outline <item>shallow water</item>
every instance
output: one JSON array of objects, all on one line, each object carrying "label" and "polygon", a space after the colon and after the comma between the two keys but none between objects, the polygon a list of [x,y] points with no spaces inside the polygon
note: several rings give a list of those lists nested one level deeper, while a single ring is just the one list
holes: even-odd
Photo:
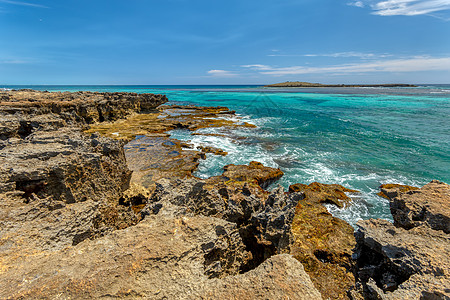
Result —
[{"label": "shallow water", "polygon": [[[200,165],[196,175],[202,177],[220,174],[223,166],[230,163],[241,164],[256,160],[268,166],[279,167],[286,173],[279,183],[285,187],[294,183],[310,183],[314,181],[325,183],[336,183],[361,191],[361,196],[354,199],[353,205],[344,209],[329,207],[333,214],[353,224],[359,219],[380,218],[391,219],[387,200],[376,196],[380,183],[397,183],[420,186],[434,179],[450,183],[450,85],[426,85],[416,88],[360,88],[272,89],[253,86],[89,86],[34,86],[30,88],[45,90],[66,90],[117,91],[163,93],[174,103],[213,106],[222,105],[237,111],[236,119],[257,125],[258,129],[245,129],[229,132],[230,138],[211,136],[191,136],[187,131],[177,130],[172,132],[172,137],[222,148],[230,154],[226,157],[210,155]],[[219,133],[225,129],[201,129],[207,133]]]}]

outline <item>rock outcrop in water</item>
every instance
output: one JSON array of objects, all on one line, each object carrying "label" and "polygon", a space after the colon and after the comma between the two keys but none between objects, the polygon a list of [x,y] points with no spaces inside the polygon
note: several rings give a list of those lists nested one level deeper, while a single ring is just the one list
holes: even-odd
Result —
[{"label": "rock outcrop in water", "polygon": [[[146,140],[147,147],[128,145],[124,152],[124,142],[81,132],[86,124],[110,121],[125,117],[140,118],[133,113],[154,109],[165,100],[163,96],[109,93],[42,93],[31,91],[1,92],[0,121],[1,134],[0,153],[0,285],[0,297],[11,299],[73,298],[80,299],[104,298],[197,299],[284,299],[322,299],[301,264],[287,253],[292,243],[291,225],[295,207],[303,194],[287,194],[280,188],[270,193],[262,188],[283,174],[280,170],[265,167],[255,162],[247,166],[227,166],[223,175],[204,180],[193,178],[191,173],[202,153],[185,156],[184,145],[155,131],[155,136]],[[218,126],[219,122],[215,122],[183,116],[179,126]],[[168,149],[159,156],[139,160],[139,155],[145,153],[154,144]],[[177,120],[172,115],[171,120],[163,122],[166,129]],[[147,189],[139,183],[148,183]]]},{"label": "rock outcrop in water", "polygon": [[450,299],[450,240],[449,229],[450,207],[450,186],[441,182],[433,181],[420,189],[403,192],[390,191],[390,205],[394,220],[394,224],[384,220],[372,220],[360,221],[356,224],[359,228],[355,235],[357,240],[356,257],[358,270],[357,274],[360,281],[357,287],[359,294],[355,291],[351,293],[354,299],[359,299],[363,297],[369,299]]}]

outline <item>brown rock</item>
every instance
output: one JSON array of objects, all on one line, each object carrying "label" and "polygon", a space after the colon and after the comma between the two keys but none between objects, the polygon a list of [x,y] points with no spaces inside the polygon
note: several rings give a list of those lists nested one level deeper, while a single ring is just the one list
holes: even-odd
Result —
[{"label": "brown rock", "polygon": [[168,131],[175,129],[185,129],[195,133],[196,129],[218,127],[231,129],[247,127],[251,128],[256,126],[245,122],[238,123],[223,117],[223,115],[234,115],[235,111],[230,111],[225,107],[208,107],[186,106],[173,105],[171,106],[161,106],[156,110],[143,114],[138,114],[130,115],[127,119],[114,122],[93,125],[85,132],[90,133],[98,132],[105,136],[117,139],[133,140],[137,136],[143,135],[150,136],[161,136]]},{"label": "brown rock", "polygon": [[224,167],[224,173],[222,174],[222,178],[228,178],[228,179],[236,182],[240,182],[255,183],[264,188],[268,187],[272,183],[278,180],[283,176],[283,172],[278,168],[278,169],[266,167],[261,163],[255,161],[251,161],[248,166],[246,165],[237,165],[231,164]]},{"label": "brown rock", "polygon": [[[450,236],[441,231],[436,231],[424,226],[417,227],[408,230],[396,226],[386,220],[372,220],[358,221],[359,230],[356,234],[358,245],[356,252],[360,279],[365,282],[372,278],[376,281],[378,287],[383,290],[385,299],[445,299],[450,296],[448,289],[450,285]],[[367,291],[368,298],[371,291]]]},{"label": "brown rock", "polygon": [[450,287],[450,236],[448,231],[449,227],[449,185],[438,181],[433,181],[420,189],[396,193],[390,200],[391,211],[394,218],[394,224],[384,220],[372,220],[360,221],[356,224],[359,228],[355,234],[357,241],[355,256],[357,260],[359,287],[353,292],[366,298],[393,299],[445,299],[450,298],[449,285]]},{"label": "brown rock", "polygon": [[225,156],[229,153],[219,148],[208,146],[198,146],[197,149],[198,149],[205,153],[211,153],[217,155]]},{"label": "brown rock", "polygon": [[300,264],[287,255],[272,257],[256,269],[245,274],[228,276],[222,279],[217,278],[209,279],[207,270],[211,267],[232,271],[246,256],[227,255],[230,251],[245,254],[239,235],[234,226],[220,219],[199,216],[174,218],[159,215],[154,217],[150,216],[136,226],[121,230],[93,241],[85,241],[74,247],[69,247],[59,252],[49,253],[37,253],[3,269],[0,278],[1,287],[0,297],[13,299],[26,298],[40,299],[57,297],[82,299],[105,298],[196,299],[205,298],[238,299],[321,299],[320,294],[315,290]]},{"label": "brown rock", "polygon": [[344,192],[357,192],[338,185],[332,185],[313,183],[309,185],[297,184],[289,186],[290,193],[302,192],[305,198],[298,202],[292,225],[292,230],[295,242],[291,248],[291,254],[303,264],[306,272],[310,275],[311,279],[324,298],[337,299],[347,299],[347,290],[356,283],[352,271],[353,266],[352,251],[356,243],[353,234],[354,230],[348,223],[332,216],[322,204],[331,202],[341,204],[341,200],[350,201]]},{"label": "brown rock", "polygon": [[419,189],[418,187],[408,186],[409,185],[391,184],[384,184],[379,187],[382,190],[376,195],[383,197],[387,199],[393,198],[397,196],[401,193],[403,193],[407,192],[411,190],[415,190]]},{"label": "brown rock", "polygon": [[344,193],[358,193],[358,191],[349,189],[337,184],[325,184],[314,182],[308,185],[298,183],[293,185],[289,185],[289,192],[304,192],[306,197],[311,200],[320,203],[330,203],[342,208],[346,205],[350,204],[351,199]]},{"label": "brown rock", "polygon": [[130,142],[125,147],[125,155],[129,169],[133,171],[131,182],[141,185],[150,190],[154,188],[155,182],[162,178],[173,178],[171,179],[191,177],[194,170],[196,170],[200,159],[203,158],[202,153],[196,150],[184,149],[179,141],[174,139],[159,137],[152,137],[142,136]]},{"label": "brown rock", "polygon": [[435,230],[442,230],[446,233],[450,233],[450,185],[435,180],[424,186],[420,189],[398,194],[397,196],[392,198],[390,202],[391,210],[394,220],[394,225],[409,229],[424,224]]}]

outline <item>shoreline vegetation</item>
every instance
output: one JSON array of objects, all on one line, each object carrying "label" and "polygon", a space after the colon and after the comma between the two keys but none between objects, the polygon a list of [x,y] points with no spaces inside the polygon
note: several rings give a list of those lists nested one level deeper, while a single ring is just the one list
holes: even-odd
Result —
[{"label": "shoreline vegetation", "polygon": [[127,93],[72,92],[42,92],[30,90],[0,91],[0,287],[0,298],[13,299],[93,298],[204,299],[447,299],[450,282],[450,185],[435,180],[421,188],[392,184],[380,185],[380,196],[389,200],[394,223],[379,219],[358,221],[356,231],[346,222],[331,215],[324,204],[346,209],[358,196],[358,192],[336,184],[310,183],[292,183],[287,191],[280,186],[269,191],[268,186],[283,177],[283,170],[267,167],[255,160],[246,165],[225,165],[221,175],[200,179],[193,175],[200,161],[211,155],[228,155],[223,149],[190,144],[170,137],[170,130],[183,129],[195,136],[200,128],[223,127],[230,131],[244,127],[251,131],[254,125],[236,121],[236,113],[225,107],[204,107],[166,104],[169,99],[163,95]]},{"label": "shoreline vegetation", "polygon": [[267,85],[263,86],[265,87],[300,87],[305,88],[312,87],[310,88],[331,87],[352,87],[350,88],[357,87],[377,87],[381,88],[386,87],[392,88],[393,87],[417,87],[417,85],[407,84],[325,84],[305,82],[296,81],[290,82],[292,81],[288,81],[286,82]]}]

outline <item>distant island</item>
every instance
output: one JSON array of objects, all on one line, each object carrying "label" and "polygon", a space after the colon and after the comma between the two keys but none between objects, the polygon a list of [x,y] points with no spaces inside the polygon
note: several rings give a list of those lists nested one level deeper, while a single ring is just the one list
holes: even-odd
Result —
[{"label": "distant island", "polygon": [[349,84],[351,85],[343,84],[324,84],[316,83],[302,82],[296,81],[294,82],[288,81],[286,82],[273,84],[269,85],[265,85],[265,87],[417,87],[416,85],[408,84]]}]

